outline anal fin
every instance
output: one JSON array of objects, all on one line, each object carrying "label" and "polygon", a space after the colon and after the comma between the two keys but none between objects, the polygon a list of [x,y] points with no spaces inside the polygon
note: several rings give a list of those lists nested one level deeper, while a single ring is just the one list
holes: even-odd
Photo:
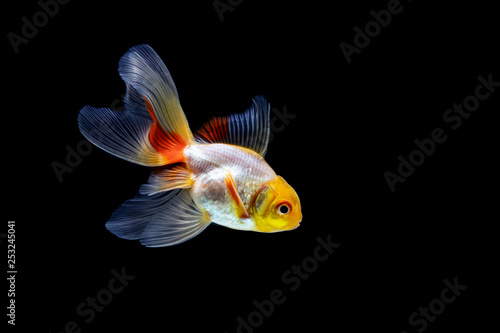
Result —
[{"label": "anal fin", "polygon": [[178,195],[171,200],[159,211],[154,215],[152,219],[147,225],[141,235],[140,240],[142,244],[148,247],[158,247],[169,246],[181,243],[194,237],[203,231],[211,222],[209,217],[205,210],[196,203],[192,197],[189,189],[180,191]]}]

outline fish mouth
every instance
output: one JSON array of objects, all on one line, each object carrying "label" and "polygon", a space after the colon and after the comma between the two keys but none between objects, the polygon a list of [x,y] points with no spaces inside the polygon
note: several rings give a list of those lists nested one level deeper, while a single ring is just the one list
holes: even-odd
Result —
[{"label": "fish mouth", "polygon": [[300,219],[296,222],[296,226],[292,229],[295,229],[299,227],[303,219],[302,213],[300,215]]},{"label": "fish mouth", "polygon": [[292,230],[297,229],[300,225],[301,221],[302,223],[302,218],[301,220],[297,222],[292,224],[293,225],[286,226],[288,227],[284,230]]}]

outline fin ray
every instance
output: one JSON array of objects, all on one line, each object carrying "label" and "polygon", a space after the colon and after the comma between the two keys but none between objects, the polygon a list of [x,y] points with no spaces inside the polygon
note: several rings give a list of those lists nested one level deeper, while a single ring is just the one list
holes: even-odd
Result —
[{"label": "fin ray", "polygon": [[115,111],[105,108],[94,108],[86,105],[80,112],[78,118],[78,122],[81,133],[91,142],[95,145],[111,154],[137,164],[148,166],[158,166],[165,165],[167,161],[151,144],[148,138],[148,134],[151,126],[151,120],[143,116],[134,113],[128,110],[122,111]]},{"label": "fin ray", "polygon": [[192,197],[189,189],[184,189],[179,192],[179,194],[161,209],[148,224],[141,235],[141,244],[150,247],[159,247],[175,245],[191,239],[203,231],[211,222],[204,209],[195,202]]},{"label": "fin ray", "polygon": [[125,82],[127,90],[124,100],[126,110],[120,112],[86,106],[80,112],[78,121],[82,134],[95,145],[114,155],[138,164],[148,166],[158,166],[185,161],[183,153],[185,146],[195,141],[179,102],[176,88],[168,70],[160,58],[149,45],[139,45],[129,49],[120,59],[118,71],[120,75]]},{"label": "fin ray", "polygon": [[124,98],[124,104],[126,109],[131,112],[147,118],[152,122],[153,120],[149,112],[146,107],[144,99],[133,87],[133,86],[126,82],[126,92]]},{"label": "fin ray", "polygon": [[199,142],[210,143],[223,143],[236,145],[251,149],[263,156],[265,155],[269,139],[270,127],[270,107],[266,100],[261,96],[256,96],[253,100],[253,105],[243,113],[231,115],[227,117],[217,117],[213,118],[203,125],[196,133],[196,138]]},{"label": "fin ray", "polygon": [[115,235],[121,238],[131,240],[136,240],[140,239],[142,233],[148,223],[152,220],[154,216],[166,203],[177,195],[180,190],[159,193],[150,196],[139,193],[133,198],[126,201],[112,214],[110,219],[106,224],[106,228]]},{"label": "fin ray", "polygon": [[154,194],[165,191],[182,188],[188,188],[192,187],[193,183],[190,171],[186,167],[179,165],[170,168],[164,169],[159,172],[152,173],[149,179],[147,184],[143,184],[139,190],[141,194],[153,195]]},{"label": "fin ray", "polygon": [[179,190],[154,194],[150,196],[139,193],[132,199],[128,200],[119,207],[112,215],[110,219],[106,224],[106,228],[118,237],[129,240],[135,240],[140,239],[141,244],[150,247],[161,247],[175,245],[191,239],[203,231],[211,222],[205,210],[192,199],[189,189]]},{"label": "fin ray", "polygon": [[161,59],[149,45],[139,45],[129,49],[120,59],[118,71],[123,80],[129,85],[131,85],[136,93],[132,96],[137,100],[137,94],[143,97],[149,105],[148,110],[155,122],[168,134],[174,133],[180,137],[182,141],[188,143],[194,140],[186,118],[179,101],[177,90],[168,70]]}]

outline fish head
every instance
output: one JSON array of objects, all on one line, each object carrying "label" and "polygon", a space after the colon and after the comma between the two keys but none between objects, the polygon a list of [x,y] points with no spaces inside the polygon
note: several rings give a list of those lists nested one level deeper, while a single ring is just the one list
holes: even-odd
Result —
[{"label": "fish head", "polygon": [[280,176],[277,177],[263,184],[256,193],[250,209],[256,223],[257,231],[264,232],[274,232],[290,230],[297,228],[302,219],[301,207],[299,198],[295,190]]}]

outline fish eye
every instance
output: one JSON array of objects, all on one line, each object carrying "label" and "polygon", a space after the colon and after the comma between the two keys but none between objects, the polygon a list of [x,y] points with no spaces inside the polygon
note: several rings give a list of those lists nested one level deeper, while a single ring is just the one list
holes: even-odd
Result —
[{"label": "fish eye", "polygon": [[289,202],[283,201],[285,202],[281,202],[276,205],[276,210],[279,215],[284,216],[290,213],[292,209],[291,205]]}]

